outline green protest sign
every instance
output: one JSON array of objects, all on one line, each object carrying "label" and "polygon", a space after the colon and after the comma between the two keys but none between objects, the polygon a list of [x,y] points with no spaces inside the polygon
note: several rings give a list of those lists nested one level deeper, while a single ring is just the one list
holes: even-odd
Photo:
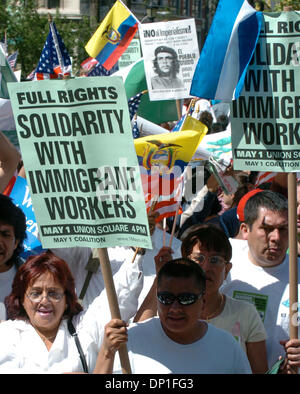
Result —
[{"label": "green protest sign", "polygon": [[152,248],[144,197],[137,158],[134,146],[127,102],[124,86],[120,77],[92,77],[64,80],[54,80],[9,84],[9,92],[11,97],[17,132],[42,244],[43,248],[83,246],[102,248],[113,246],[138,246],[146,248]]},{"label": "green protest sign", "polygon": [[132,40],[129,45],[125,52],[121,55],[118,61],[119,70],[130,65],[140,59],[142,54],[141,53],[140,40],[138,39],[132,39]]},{"label": "green protest sign", "polygon": [[249,66],[245,80],[244,88],[239,99],[232,102],[230,111],[232,132],[232,144],[234,165],[234,169],[279,172],[296,172],[300,170],[300,95],[300,12],[264,13],[264,22],[258,43],[252,60]]}]

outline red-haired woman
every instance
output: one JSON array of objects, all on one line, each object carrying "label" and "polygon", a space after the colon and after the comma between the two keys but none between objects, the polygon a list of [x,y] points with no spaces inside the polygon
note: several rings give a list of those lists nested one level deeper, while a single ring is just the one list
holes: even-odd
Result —
[{"label": "red-haired woman", "polygon": [[[7,314],[10,319],[0,324],[0,372],[7,373],[42,373],[49,372],[54,373],[77,372],[93,372],[95,367],[98,355],[97,372],[104,373],[111,373],[110,366],[106,368],[105,361],[99,369],[99,359],[103,361],[102,353],[114,352],[118,349],[120,342],[126,341],[127,334],[125,325],[120,331],[118,324],[124,325],[123,321],[113,320],[107,324],[111,327],[109,338],[107,334],[103,343],[104,324],[110,320],[107,310],[103,305],[107,294],[103,293],[93,301],[85,313],[77,300],[73,277],[65,261],[57,257],[50,250],[39,255],[31,256],[19,269],[14,280],[11,293],[6,299]],[[117,336],[110,335],[116,327]]]}]

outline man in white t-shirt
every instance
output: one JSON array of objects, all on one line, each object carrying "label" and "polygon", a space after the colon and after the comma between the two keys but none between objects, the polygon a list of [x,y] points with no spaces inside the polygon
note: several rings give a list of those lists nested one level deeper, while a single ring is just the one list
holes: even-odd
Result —
[{"label": "man in white t-shirt", "polygon": [[[139,323],[131,324],[128,329],[128,341],[127,346],[132,373],[137,374],[220,374],[242,374],[251,373],[251,369],[245,353],[232,335],[200,319],[206,280],[204,272],[198,264],[188,259],[179,258],[168,262],[159,271],[157,281],[157,301],[158,317],[154,317]],[[116,354],[114,373],[121,373],[119,358]],[[105,335],[110,335],[108,330]]]},{"label": "man in white t-shirt", "polygon": [[242,210],[238,208],[239,219],[241,223],[240,230],[243,238],[248,243],[247,248],[242,240],[238,243],[232,243],[233,248],[240,248],[234,251],[231,271],[222,289],[224,293],[234,298],[246,300],[254,304],[262,318],[267,332],[268,337],[266,341],[269,367],[278,360],[279,356],[287,356],[287,372],[292,372],[294,367],[300,367],[300,340],[296,339],[289,340],[289,262],[286,254],[288,246],[288,204],[285,196],[268,190],[261,190],[255,194],[251,192],[250,196],[243,196],[245,203]]}]

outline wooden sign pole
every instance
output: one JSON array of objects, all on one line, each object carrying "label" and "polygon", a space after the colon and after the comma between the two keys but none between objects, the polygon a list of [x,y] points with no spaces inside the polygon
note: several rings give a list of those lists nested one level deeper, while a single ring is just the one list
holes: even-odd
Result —
[{"label": "wooden sign pole", "polygon": [[[112,272],[109,258],[108,253],[106,248],[97,248],[101,269],[107,294],[108,301],[112,318],[122,319],[121,318],[118,302],[118,300],[114,284]],[[132,374],[131,369],[126,343],[120,347],[119,352],[122,370],[123,374]]]},{"label": "wooden sign pole", "polygon": [[296,177],[296,173],[288,173],[288,207],[289,205],[288,214],[289,240],[289,297],[290,319],[290,339],[298,339],[298,324],[295,324],[295,319],[292,318],[295,313],[298,317],[298,267],[297,262],[298,258],[297,247],[297,194]]}]

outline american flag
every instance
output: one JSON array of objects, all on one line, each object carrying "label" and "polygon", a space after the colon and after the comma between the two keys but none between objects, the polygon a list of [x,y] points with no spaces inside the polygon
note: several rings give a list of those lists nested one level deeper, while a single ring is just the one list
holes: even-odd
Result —
[{"label": "american flag", "polygon": [[[51,79],[56,79],[62,75],[66,76],[70,75],[72,66],[71,61],[66,48],[61,37],[58,32],[54,23],[55,22],[50,23],[49,31],[36,71],[34,79],[36,80]],[[56,43],[58,46],[58,51],[56,50]]]},{"label": "american flag", "polygon": [[130,118],[130,120],[132,120],[134,116],[137,112],[139,105],[141,101],[142,95],[147,91],[142,91],[129,99],[128,102]]},{"label": "american flag", "polygon": [[195,99],[192,99],[189,105],[185,114],[181,116],[181,117],[176,123],[171,130],[171,132],[179,131],[181,130],[183,125],[185,121],[190,114],[191,116],[193,112],[195,107]]},{"label": "american flag", "polygon": [[7,57],[8,62],[10,66],[14,71],[15,67],[17,61],[18,51],[15,51],[15,52]]},{"label": "american flag", "polygon": [[117,63],[109,70],[108,70],[104,67],[97,61],[98,64],[88,73],[88,76],[109,76],[118,71],[118,63]]},{"label": "american flag", "polygon": [[180,131],[181,128],[183,124],[186,117],[186,114],[182,116],[177,122],[172,129],[171,132]]},{"label": "american flag", "polygon": [[85,70],[86,71],[88,71],[99,63],[96,58],[88,57],[88,58],[84,60],[81,64],[81,68]]},{"label": "american flag", "polygon": [[140,133],[137,122],[137,114],[135,114],[134,117],[132,128],[132,134],[134,139],[138,138],[140,137]]},{"label": "american flag", "polygon": [[265,183],[267,183],[272,182],[277,174],[278,173],[272,172],[259,172],[256,178],[255,184],[255,188],[256,188],[261,185]]},{"label": "american flag", "polygon": [[35,76],[36,70],[36,68],[34,68],[31,72],[26,78],[26,80],[33,80]]}]

